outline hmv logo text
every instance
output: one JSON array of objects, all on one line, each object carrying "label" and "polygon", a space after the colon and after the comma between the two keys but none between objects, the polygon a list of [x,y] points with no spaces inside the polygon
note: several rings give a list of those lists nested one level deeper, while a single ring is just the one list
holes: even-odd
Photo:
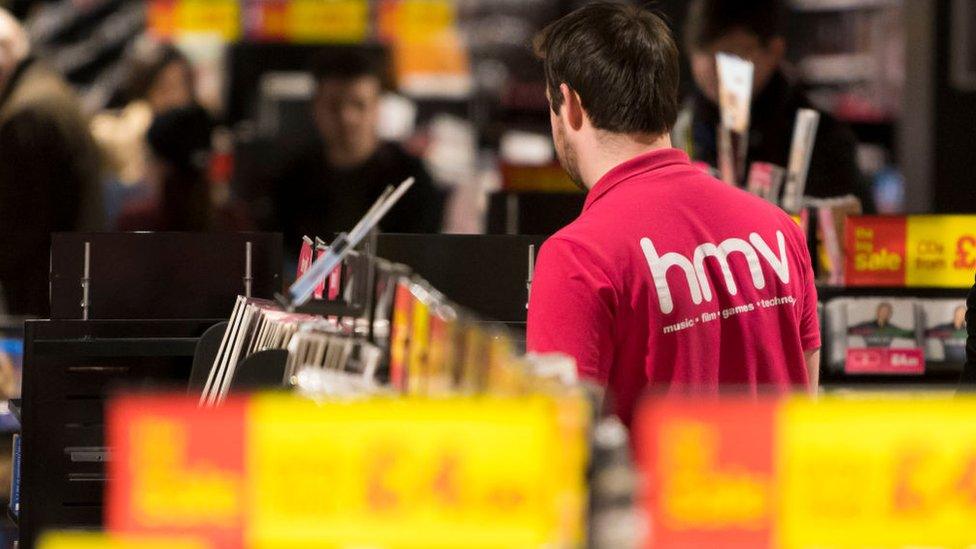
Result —
[{"label": "hmv logo text", "polygon": [[789,284],[790,276],[784,234],[780,231],[776,231],[777,255],[758,233],[751,233],[747,241],[740,238],[730,238],[718,244],[704,242],[695,249],[691,258],[674,251],[660,254],[650,238],[641,238],[640,244],[648,264],[658,294],[660,309],[663,314],[669,314],[675,309],[672,294],[666,275],[671,268],[678,268],[685,276],[692,300],[696,306],[713,300],[713,294],[710,281],[704,266],[706,258],[713,258],[718,261],[727,291],[732,295],[739,293],[737,284],[746,282],[734,277],[728,259],[734,254],[740,254],[746,261],[752,283],[756,289],[765,289],[766,283],[760,258],[768,264],[783,284]]}]

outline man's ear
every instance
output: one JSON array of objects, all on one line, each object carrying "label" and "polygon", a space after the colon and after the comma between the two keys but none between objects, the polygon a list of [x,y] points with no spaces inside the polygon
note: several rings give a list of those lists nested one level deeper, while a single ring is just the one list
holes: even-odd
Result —
[{"label": "man's ear", "polygon": [[563,82],[560,86],[560,92],[563,98],[561,111],[569,127],[574,130],[578,130],[582,127],[585,115],[579,95],[566,84]]}]

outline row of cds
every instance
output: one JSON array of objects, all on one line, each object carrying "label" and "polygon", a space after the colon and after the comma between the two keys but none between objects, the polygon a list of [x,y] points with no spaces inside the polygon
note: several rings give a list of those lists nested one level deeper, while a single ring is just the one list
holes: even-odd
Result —
[{"label": "row of cds", "polygon": [[[562,384],[575,382],[575,366],[570,358],[529,359],[516,353],[516,344],[506,329],[479,319],[455,305],[405,266],[377,258],[368,261],[349,260],[328,278],[331,289],[324,298],[312,300],[312,307],[325,302],[339,306],[335,315],[285,311],[279,303],[266,300],[238,297],[200,397],[201,406],[219,405],[232,390],[244,362],[260,352],[277,349],[288,351],[282,382],[319,394],[388,392],[417,395],[516,393],[535,389],[548,378]],[[359,314],[343,314],[341,306],[357,293],[356,285],[368,284],[369,303]],[[309,263],[300,261],[300,269]]]}]

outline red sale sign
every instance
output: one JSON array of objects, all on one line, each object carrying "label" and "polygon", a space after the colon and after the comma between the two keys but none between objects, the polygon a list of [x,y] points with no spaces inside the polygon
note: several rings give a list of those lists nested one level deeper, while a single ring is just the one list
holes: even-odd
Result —
[{"label": "red sale sign", "polygon": [[906,274],[906,219],[901,217],[863,216],[848,218],[845,227],[845,241],[846,261],[845,270],[846,284],[853,286],[904,286]]},{"label": "red sale sign", "polygon": [[149,535],[181,535],[208,540],[213,548],[242,547],[245,518],[245,401],[230,399],[219,408],[209,409],[204,413],[182,400],[169,397],[126,397],[112,403],[107,415],[108,435],[115,459],[110,464],[111,481],[108,486],[106,524],[113,533]]},{"label": "red sale sign", "polygon": [[638,459],[649,489],[644,504],[651,527],[646,547],[658,549],[727,548],[770,547],[773,519],[776,510],[773,490],[774,476],[774,434],[777,403],[773,401],[724,400],[706,401],[686,399],[665,399],[651,402],[642,409],[638,424]]},{"label": "red sale sign", "polygon": [[924,350],[916,348],[904,349],[880,348],[860,348],[856,349],[848,349],[845,364],[845,373],[852,374],[882,374],[921,375],[925,373]]}]

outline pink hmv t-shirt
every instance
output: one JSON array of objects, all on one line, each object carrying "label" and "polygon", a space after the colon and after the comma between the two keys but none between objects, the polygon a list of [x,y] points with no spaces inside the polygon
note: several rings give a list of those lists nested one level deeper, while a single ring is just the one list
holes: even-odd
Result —
[{"label": "pink hmv t-shirt", "polygon": [[796,223],[777,207],[711,177],[692,166],[684,152],[668,148],[639,156],[612,169],[590,191],[580,217],[550,238],[540,250],[530,296],[527,345],[531,352],[563,352],[575,357],[580,375],[606,385],[616,413],[629,425],[638,399],[647,388],[715,395],[722,386],[752,391],[802,389],[809,384],[803,352],[820,348],[816,289],[804,235]]}]

